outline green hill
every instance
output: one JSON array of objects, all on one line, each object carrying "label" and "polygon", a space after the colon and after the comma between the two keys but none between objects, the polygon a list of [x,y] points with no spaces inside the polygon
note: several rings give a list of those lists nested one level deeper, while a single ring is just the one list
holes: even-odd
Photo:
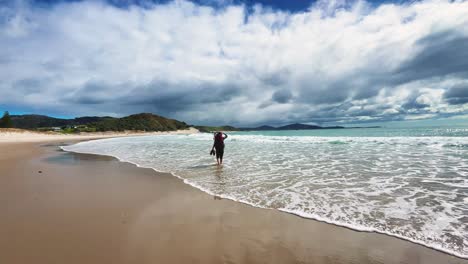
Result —
[{"label": "green hill", "polygon": [[55,118],[42,115],[11,115],[11,119],[15,128],[28,129],[35,129],[43,127],[59,127],[69,125],[71,120]]},{"label": "green hill", "polygon": [[11,118],[13,125],[16,128],[42,130],[48,130],[58,127],[65,131],[70,132],[120,131],[128,130],[149,131],[170,131],[190,128],[185,122],[167,118],[149,113],[141,113],[120,118],[106,117],[80,117],[72,119],[65,119],[57,118],[41,115],[12,115]]},{"label": "green hill", "polygon": [[148,113],[142,113],[120,118],[116,118],[103,120],[98,122],[92,123],[90,125],[96,128],[96,131],[121,131],[128,130],[151,131],[170,131],[182,129],[187,129],[189,126],[184,122],[179,121],[172,119],[168,119],[161,116],[156,115]]}]

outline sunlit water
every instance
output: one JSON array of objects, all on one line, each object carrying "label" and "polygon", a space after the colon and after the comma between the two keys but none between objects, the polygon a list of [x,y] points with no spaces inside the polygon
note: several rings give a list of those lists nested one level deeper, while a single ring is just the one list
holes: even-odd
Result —
[{"label": "sunlit water", "polygon": [[192,185],[211,194],[262,207],[276,209],[358,230],[379,232],[399,237],[463,257],[468,258],[468,128],[433,128],[391,129],[377,128],[373,129],[357,129],[302,131],[278,131],[231,133],[226,141],[225,164],[221,167],[215,166],[214,158],[208,154],[212,144],[212,134],[148,136],[140,137],[107,139],[80,143],[62,148],[68,151],[109,155],[141,166],[172,173]]}]

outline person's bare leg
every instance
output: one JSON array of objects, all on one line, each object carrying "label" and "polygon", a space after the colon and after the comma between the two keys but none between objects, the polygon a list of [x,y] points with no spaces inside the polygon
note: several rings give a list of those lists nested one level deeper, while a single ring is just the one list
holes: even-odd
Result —
[{"label": "person's bare leg", "polygon": [[220,165],[220,159],[219,158],[215,159],[217,160],[217,164]]},{"label": "person's bare leg", "polygon": [[220,159],[220,164],[222,164],[223,160],[222,156]]}]

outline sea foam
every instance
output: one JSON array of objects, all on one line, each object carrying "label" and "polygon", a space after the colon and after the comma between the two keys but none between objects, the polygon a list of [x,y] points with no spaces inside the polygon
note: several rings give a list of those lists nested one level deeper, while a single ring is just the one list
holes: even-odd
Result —
[{"label": "sea foam", "polygon": [[222,167],[212,166],[214,160],[209,154],[212,142],[212,134],[182,135],[169,135],[106,139],[80,143],[62,148],[73,152],[114,156],[120,160],[164,172],[169,172],[195,187],[208,193],[259,207],[275,209],[313,219],[362,231],[377,232],[401,238],[468,259],[468,218],[468,149],[464,147],[468,144],[468,137],[433,136],[429,137],[395,136],[390,137],[378,136],[369,137],[341,136],[334,137],[318,136],[257,135],[246,133],[232,134],[226,141],[225,163]]}]

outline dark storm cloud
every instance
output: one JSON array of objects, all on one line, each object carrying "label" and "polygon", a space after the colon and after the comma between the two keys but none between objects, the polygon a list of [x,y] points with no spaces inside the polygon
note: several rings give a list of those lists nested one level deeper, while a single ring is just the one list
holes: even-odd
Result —
[{"label": "dark storm cloud", "polygon": [[272,96],[272,100],[278,103],[285,104],[283,103],[288,103],[292,98],[293,96],[291,92],[291,91],[284,89],[276,91],[275,91]]},{"label": "dark storm cloud", "polygon": [[242,91],[241,87],[235,84],[225,84],[215,85],[211,83],[173,84],[159,81],[155,81],[145,86],[135,88],[129,93],[118,100],[124,104],[131,105],[137,108],[139,106],[150,106],[156,109],[167,112],[181,111],[193,109],[201,105],[207,105],[227,102],[240,95]]},{"label": "dark storm cloud", "polygon": [[302,80],[301,83],[300,93],[296,100],[299,102],[313,104],[332,104],[341,103],[347,100],[350,96],[353,91],[354,87],[351,80],[346,81],[346,78],[332,81],[325,80],[307,79]]},{"label": "dark storm cloud", "polygon": [[433,33],[419,40],[416,44],[420,50],[411,58],[400,66],[395,72],[393,78],[394,83],[399,84],[412,81],[436,77],[442,77],[446,75],[458,75],[468,77],[468,36],[463,35],[455,31],[451,30],[449,31]]},{"label": "dark storm cloud", "polygon": [[27,79],[22,79],[17,81],[12,85],[13,89],[14,89],[21,92],[25,94],[38,93],[43,89],[43,85],[47,82],[46,81],[38,79],[33,78],[29,78]]},{"label": "dark storm cloud", "polygon": [[[448,75],[463,77],[468,77],[468,36],[465,36],[456,31],[450,31],[438,32],[425,36],[416,42],[418,52],[410,57],[393,72],[388,72],[379,65],[369,65],[371,68],[355,72],[328,83],[325,87],[315,90],[306,87],[301,95],[302,102],[306,100],[316,103],[340,103],[351,99],[356,100],[369,99],[377,96],[382,89],[410,83],[412,82],[434,78],[443,78]],[[418,109],[428,107],[428,105],[416,102],[416,97],[412,96],[401,106],[407,110],[411,108]],[[463,100],[452,100],[455,102],[463,102]],[[328,82],[316,81],[319,83],[326,83]],[[312,83],[312,80],[306,83]]]},{"label": "dark storm cloud", "polygon": [[[387,89],[393,90],[395,86],[406,85],[420,81],[427,82],[432,79],[442,79],[448,76],[463,77],[468,75],[468,37],[452,30],[427,35],[416,42],[418,52],[410,57],[393,72],[387,72],[386,69],[379,66],[357,71],[330,82],[315,80],[303,82],[311,86],[315,85],[322,88],[311,89],[307,87],[303,88],[298,101],[319,104],[341,104],[365,99],[369,100],[379,95],[382,90]],[[318,111],[319,115],[329,117],[339,116],[344,117],[366,117],[377,117],[383,120],[399,120],[404,119],[404,113],[421,114],[429,113],[425,109],[431,106],[426,103],[422,103],[418,101],[419,94],[417,85],[413,85],[415,89],[401,105],[402,110],[395,110],[399,113],[381,114],[390,107],[374,107],[374,109],[348,110],[334,106],[327,111]],[[448,103],[455,105],[467,103],[467,99],[463,95],[454,97],[455,87],[444,95]],[[462,93],[462,89],[456,89],[457,93]]]},{"label": "dark storm cloud", "polygon": [[422,109],[430,106],[428,104],[424,104],[418,103],[415,99],[411,99],[402,104],[402,108],[409,110],[410,109]]},{"label": "dark storm cloud", "polygon": [[356,89],[355,93],[352,98],[354,100],[359,100],[371,98],[377,96],[381,89],[383,89],[383,86],[379,86],[382,84],[378,83],[370,83],[369,86],[363,86],[367,88],[363,89]]},{"label": "dark storm cloud", "polygon": [[401,107],[406,110],[417,109],[422,109],[430,106],[430,105],[418,102],[418,100],[417,100],[419,95],[418,93],[414,93],[408,97],[405,103],[402,104]]},{"label": "dark storm cloud", "polygon": [[265,73],[258,78],[266,85],[277,86],[279,86],[285,84],[289,79],[291,74],[290,70],[286,69],[281,69],[273,72]]},{"label": "dark storm cloud", "polygon": [[[211,83],[174,84],[162,81],[154,81],[149,84],[142,86],[136,86],[129,83],[116,85],[100,82],[89,82],[62,98],[67,102],[80,105],[95,105],[96,109],[101,109],[113,104],[118,105],[120,109],[124,109],[128,112],[138,112],[151,110],[159,112],[162,114],[172,113],[180,111],[189,111],[204,105],[209,105],[228,102],[241,94],[241,87],[234,84],[228,84],[214,85]],[[114,92],[114,96],[108,96]]]},{"label": "dark storm cloud", "polygon": [[68,102],[76,104],[92,105],[99,104],[103,104],[110,101],[114,100],[115,97],[108,96],[113,93],[124,88],[122,85],[115,86],[108,84],[104,82],[100,82],[90,81],[85,84],[77,89],[66,95],[65,95],[63,99]]},{"label": "dark storm cloud", "polygon": [[454,105],[458,105],[468,103],[468,84],[464,84],[462,85],[458,85],[450,87],[444,94],[444,99],[450,104]]},{"label": "dark storm cloud", "polygon": [[[392,87],[417,81],[435,78],[442,78],[448,75],[463,77],[468,77],[468,36],[465,36],[456,31],[450,31],[438,32],[425,36],[417,41],[416,45],[418,52],[410,57],[404,62],[394,72],[388,72],[383,68],[378,65],[363,71],[354,72],[352,75],[343,76],[341,80],[336,80],[321,91],[316,91],[305,97],[314,102],[321,103],[339,103],[349,99],[352,93],[352,100],[359,100],[371,98],[377,96],[381,90],[387,87]],[[405,107],[420,108],[427,107],[427,105],[416,103],[414,98],[409,98],[408,102],[404,103]]]}]

